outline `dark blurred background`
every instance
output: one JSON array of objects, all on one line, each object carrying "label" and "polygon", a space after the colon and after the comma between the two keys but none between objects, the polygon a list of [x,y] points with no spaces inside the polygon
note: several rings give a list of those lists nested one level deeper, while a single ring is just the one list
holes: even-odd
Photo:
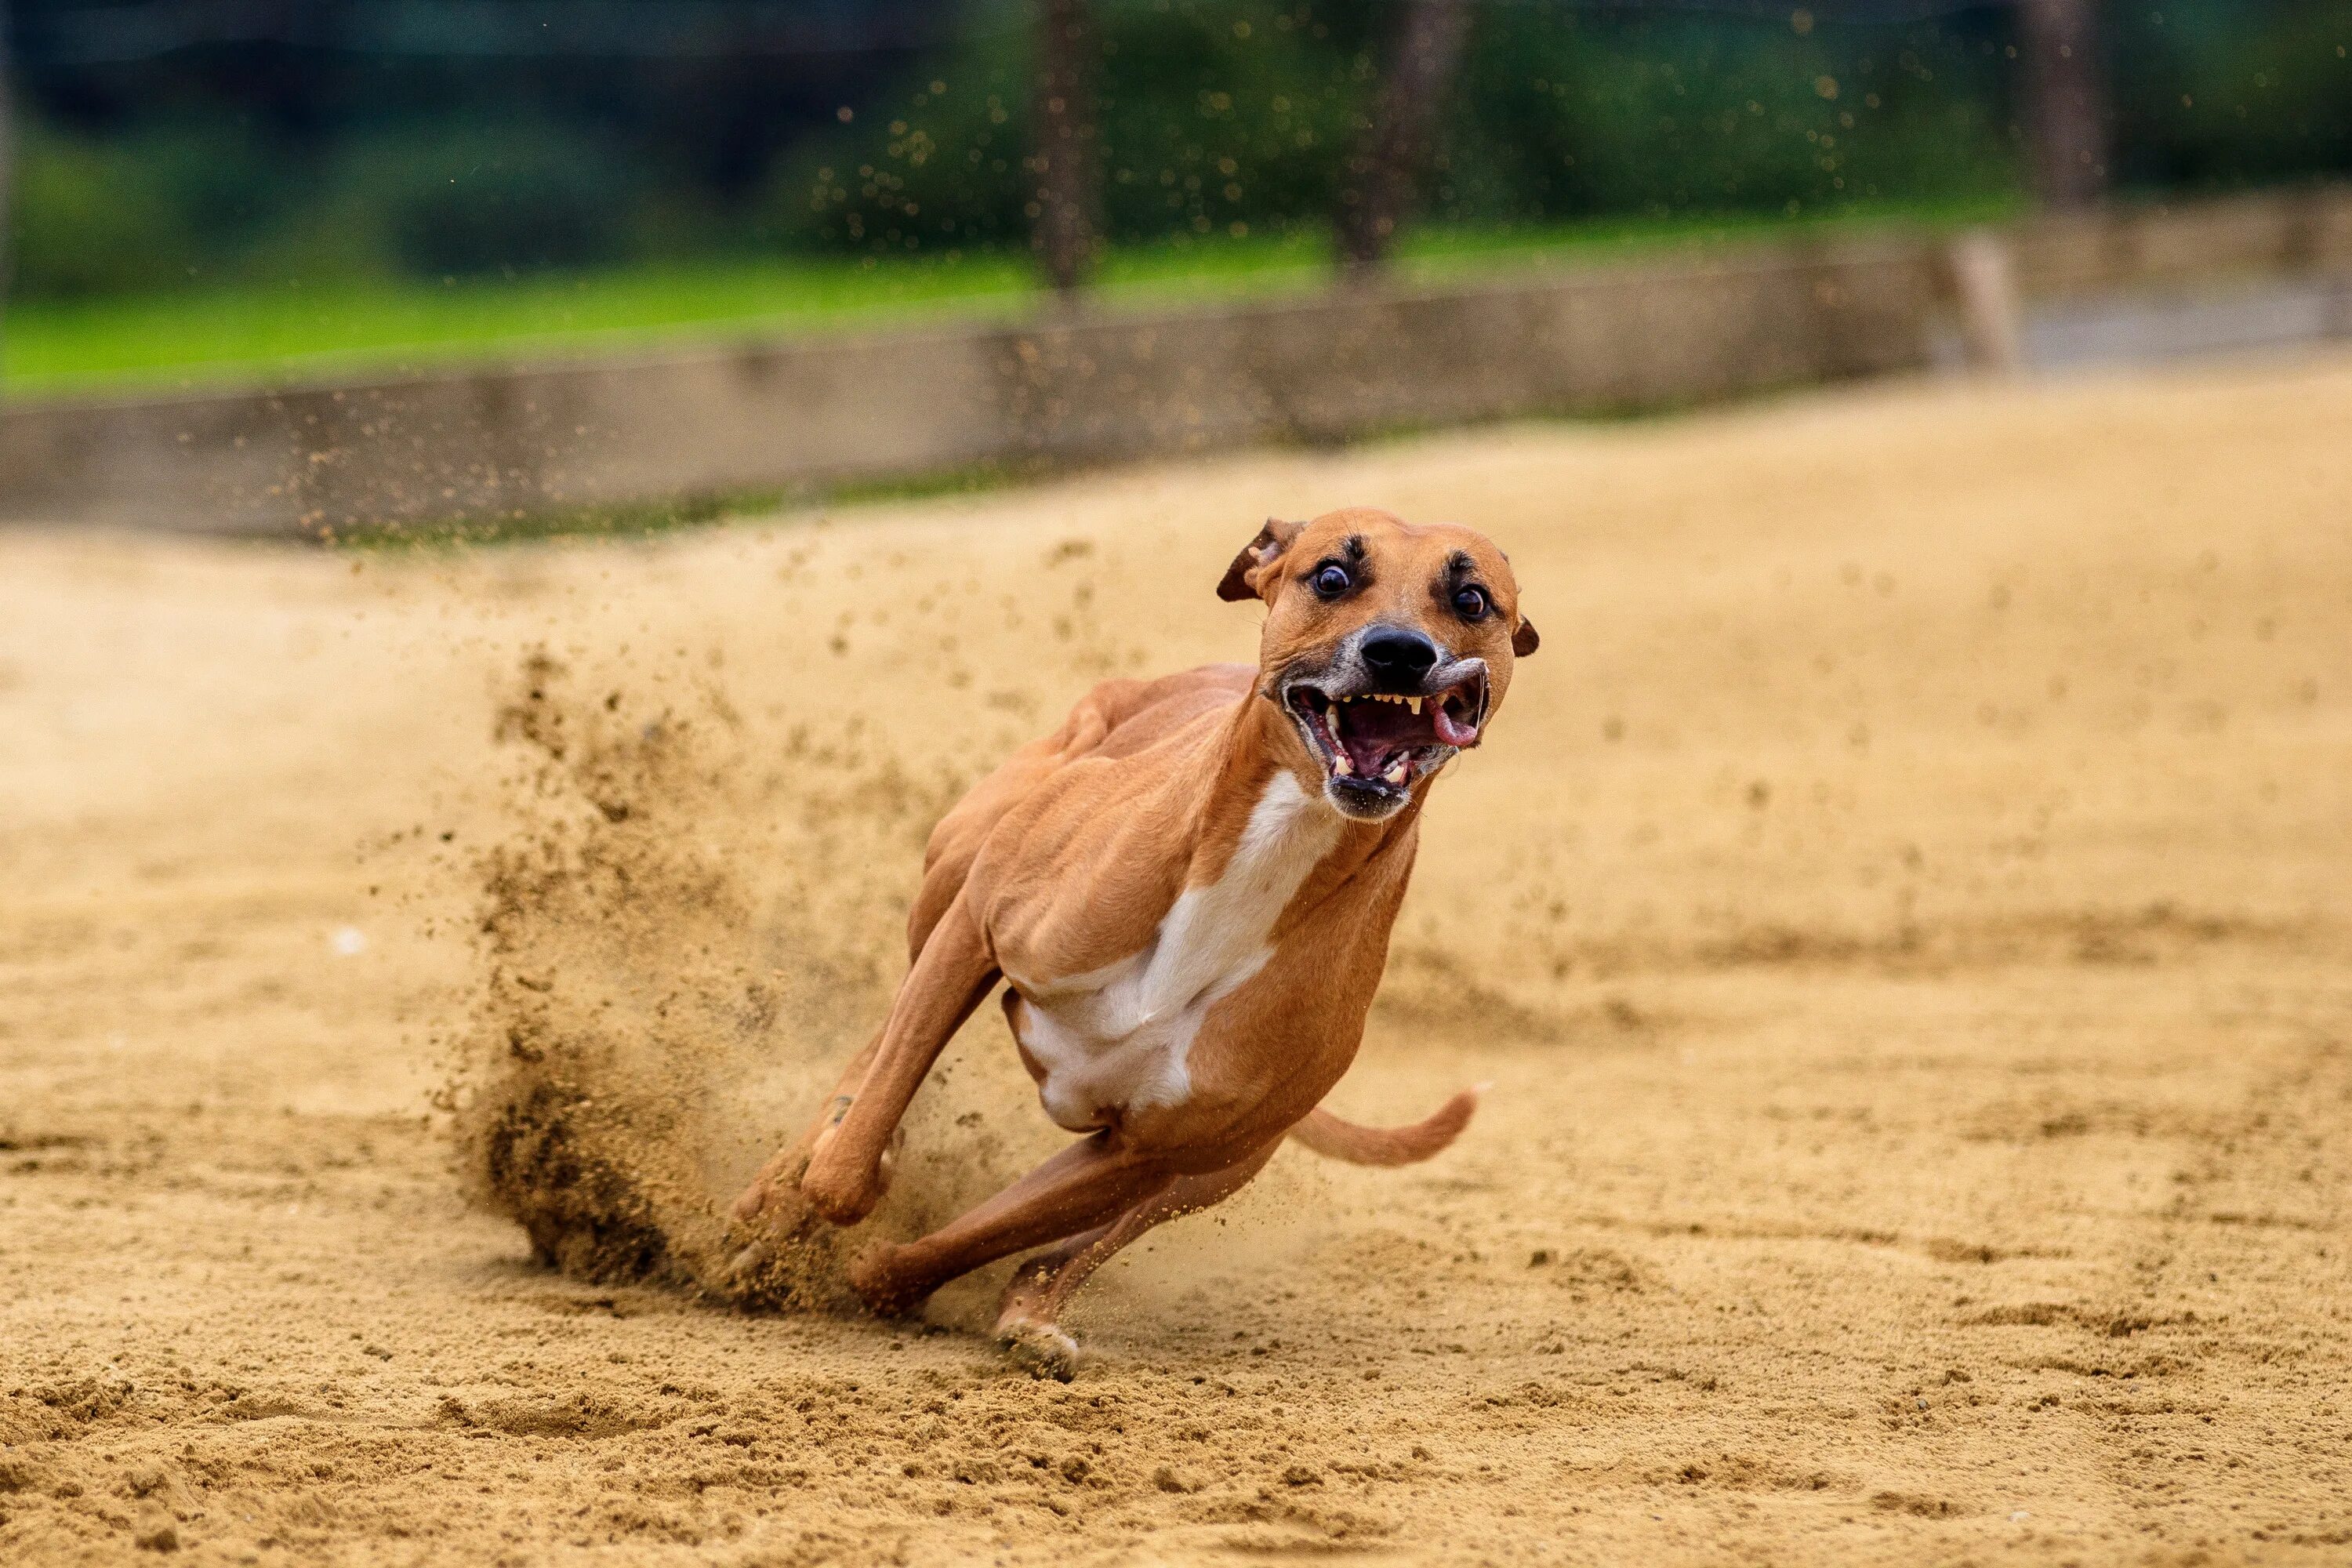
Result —
[{"label": "dark blurred background", "polygon": [[[953,252],[1025,247],[1036,213],[1037,9],[1025,0],[23,0],[14,8],[15,293],[21,300],[152,290],[213,281],[501,273],[726,255]],[[1412,176],[1430,223],[1497,226],[1681,215],[1769,215],[2021,197],[2033,190],[2032,84],[2019,6],[1989,5],[1663,5],[1482,0],[1467,5]],[[1099,109],[1099,233],[1108,245],[1210,236],[1328,234],[1395,47],[1403,0],[1094,0],[1084,38]],[[2352,166],[2352,28],[2344,0],[2139,0],[2092,8],[2105,184],[2147,194],[2301,180]]]}]

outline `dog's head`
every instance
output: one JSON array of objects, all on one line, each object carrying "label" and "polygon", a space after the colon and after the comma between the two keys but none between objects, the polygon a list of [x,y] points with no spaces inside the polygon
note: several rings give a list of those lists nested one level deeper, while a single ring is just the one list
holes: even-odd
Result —
[{"label": "dog's head", "polygon": [[1270,607],[1262,636],[1259,692],[1285,712],[1303,754],[1292,763],[1321,782],[1326,799],[1349,816],[1379,821],[1403,808],[1416,788],[1461,750],[1477,744],[1508,688],[1515,659],[1537,650],[1537,630],[1519,612],[1517,586],[1506,557],[1485,535],[1455,524],[1412,525],[1380,510],[1349,508],[1303,523],[1271,520],[1233,562],[1218,591],[1224,600],[1263,599]]}]

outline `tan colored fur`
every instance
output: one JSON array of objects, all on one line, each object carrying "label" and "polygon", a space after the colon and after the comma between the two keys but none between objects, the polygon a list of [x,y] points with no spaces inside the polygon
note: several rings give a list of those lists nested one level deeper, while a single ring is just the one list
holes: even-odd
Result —
[{"label": "tan colored fur", "polygon": [[[1353,1060],[1415,855],[1420,811],[1439,761],[1376,821],[1341,813],[1322,761],[1283,704],[1284,682],[1375,629],[1411,627],[1483,671],[1484,721],[1500,706],[1515,657],[1534,649],[1507,561],[1483,535],[1454,526],[1412,527],[1383,512],[1354,509],[1300,524],[1272,523],[1237,557],[1222,592],[1267,603],[1258,665],[1215,665],[1150,680],[1105,681],[1079,701],[1057,731],[1018,751],[946,815],[934,830],[909,921],[910,969],[879,1035],[849,1066],[824,1118],[762,1173],[737,1206],[747,1224],[774,1225],[796,1195],[829,1221],[854,1224],[879,1200],[898,1119],[950,1034],[1003,979],[1007,1018],[1050,1116],[1084,1137],[1010,1188],[926,1238],[870,1248],[854,1265],[851,1283],[877,1311],[907,1310],[948,1279],[1013,1251],[1059,1242],[1017,1274],[1003,1308],[1006,1337],[1066,1373],[1067,1342],[1052,1314],[1093,1268],[1151,1225],[1237,1190],[1293,1130],[1312,1150],[1366,1163],[1401,1163],[1434,1154],[1467,1122],[1475,1097],[1465,1093],[1421,1125],[1384,1131],[1354,1127],[1316,1108]],[[1345,559],[1365,585],[1336,602],[1308,585],[1318,561]],[[1492,612],[1466,619],[1450,596],[1466,570],[1488,594]]]}]

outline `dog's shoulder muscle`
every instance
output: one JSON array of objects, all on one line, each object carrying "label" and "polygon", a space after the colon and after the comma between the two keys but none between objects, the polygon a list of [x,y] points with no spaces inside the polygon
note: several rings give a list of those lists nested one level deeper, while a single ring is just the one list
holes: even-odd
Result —
[{"label": "dog's shoulder muscle", "polygon": [[[935,826],[927,847],[922,885],[909,915],[909,955],[919,951],[932,926],[970,881],[975,864],[1002,829],[1024,838],[1034,830],[1051,832],[1085,789],[1087,766],[1122,762],[1156,747],[1204,743],[1220,721],[1250,689],[1256,672],[1247,664],[1207,665],[1152,679],[1118,679],[1099,682],[1079,699],[1055,731],[1020,748],[964,795]],[[1137,891],[1148,900],[1154,895],[1148,876]]]}]

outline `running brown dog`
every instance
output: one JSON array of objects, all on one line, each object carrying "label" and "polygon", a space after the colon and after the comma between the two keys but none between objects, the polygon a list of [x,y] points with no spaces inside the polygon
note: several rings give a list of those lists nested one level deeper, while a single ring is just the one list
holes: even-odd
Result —
[{"label": "running brown dog", "polygon": [[1258,666],[1214,665],[1152,680],[1111,679],[1085,696],[1055,734],[1022,749],[968,795],[934,829],[908,927],[912,965],[877,1037],[851,1061],[818,1124],[760,1173],[735,1208],[748,1226],[780,1230],[801,1204],[836,1226],[861,1221],[882,1197],[900,1119],[947,1040],[1002,979],[1006,1019],[1048,1116],[1083,1138],[992,1198],[919,1241],[872,1246],[853,1262],[850,1285],[877,1312],[905,1313],[953,1277],[1024,1249],[1055,1243],[1016,1272],[1001,1307],[999,1335],[1040,1368],[1067,1377],[1076,1346],[1055,1321],[1067,1296],[1109,1256],[1165,1219],[1213,1205],[1245,1184],[1288,1134],[1324,1154],[1370,1164],[1403,1164],[1443,1150],[1471,1118],[1476,1091],[1465,1091],[1420,1125],[1382,1130],[1356,1127],[1317,1107],[1355,1058],[1416,851],[1419,813],[1430,782],[1460,750],[1478,743],[1507,689],[1515,660],[1538,647],[1506,558],[1485,536],[1459,525],[1412,526],[1386,512],[1357,508],[1301,523],[1271,521],[1231,563],[1220,596],[1267,604]]}]

